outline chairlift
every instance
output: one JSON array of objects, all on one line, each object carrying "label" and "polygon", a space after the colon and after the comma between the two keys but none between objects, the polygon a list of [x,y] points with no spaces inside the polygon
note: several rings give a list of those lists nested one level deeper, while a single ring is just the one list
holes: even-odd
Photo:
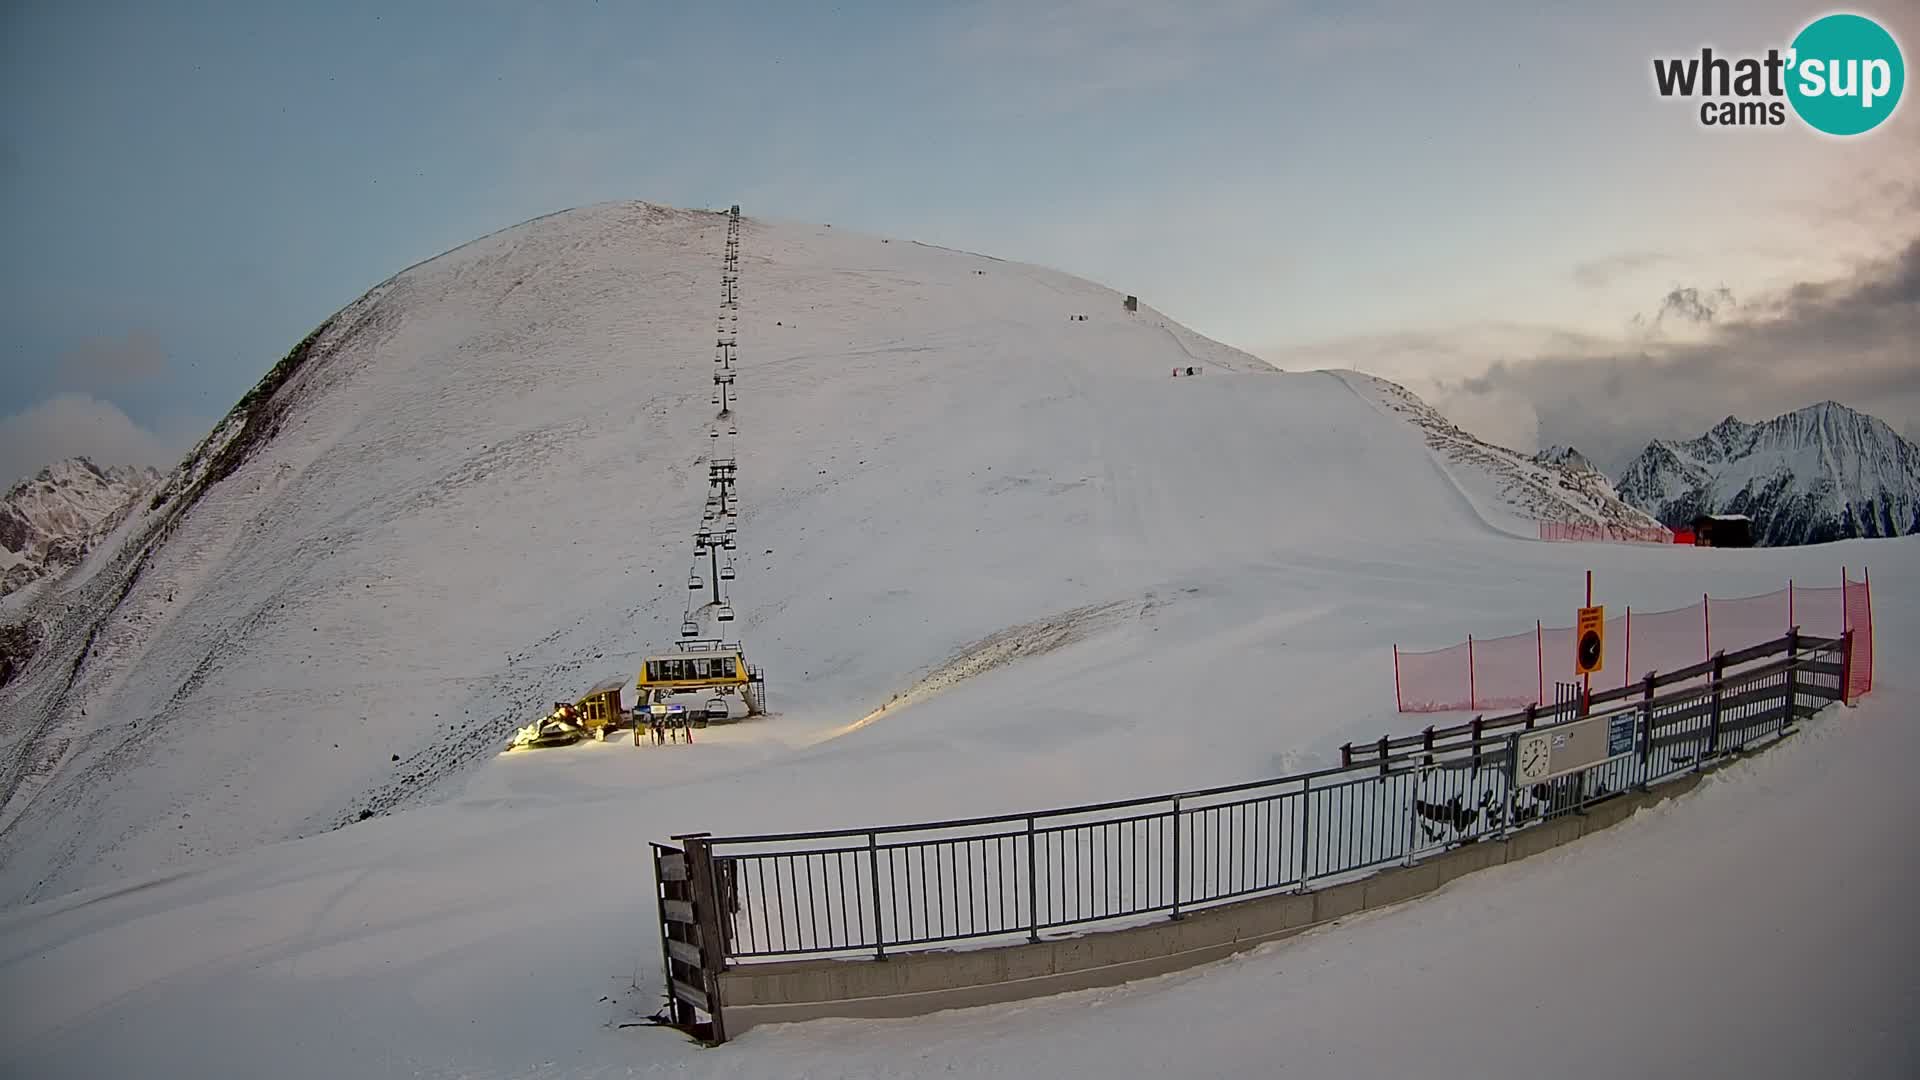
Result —
[{"label": "chairlift", "polygon": [[719,576],[722,581],[730,581],[735,579],[736,575],[735,567],[730,563],[721,567]]},{"label": "chairlift", "polygon": [[702,577],[696,573],[691,573],[688,582],[688,588],[692,591],[699,591],[705,589],[705,583]]},{"label": "chairlift", "polygon": [[714,534],[704,525],[696,531],[694,538],[696,547],[704,547],[710,546]]},{"label": "chairlift", "polygon": [[721,622],[728,622],[733,621],[734,617],[733,611],[730,605],[726,603],[722,603],[717,606],[715,610],[715,618]]},{"label": "chairlift", "polygon": [[722,539],[722,547],[726,550],[736,550],[736,544],[735,537],[732,532],[728,532]]},{"label": "chairlift", "polygon": [[699,628],[698,624],[689,618],[681,624],[681,634],[683,639],[690,639],[699,633]]},{"label": "chairlift", "polygon": [[704,710],[705,718],[709,720],[726,720],[729,714],[727,703],[723,697],[714,697],[707,700]]},{"label": "chairlift", "polygon": [[710,403],[716,405],[720,404],[720,395],[716,392],[710,397]]}]

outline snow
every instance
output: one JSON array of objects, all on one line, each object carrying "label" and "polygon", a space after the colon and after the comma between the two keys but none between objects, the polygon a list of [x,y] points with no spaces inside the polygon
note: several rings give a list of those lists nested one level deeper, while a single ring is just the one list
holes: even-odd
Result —
[{"label": "snow", "polygon": [[[1754,551],[1535,543],[1490,520],[1505,482],[1431,447],[1427,429],[1363,393],[1353,373],[1278,373],[1085,281],[980,256],[802,225],[746,224],[742,269],[740,638],[768,675],[773,718],[700,730],[692,747],[610,742],[499,756],[510,730],[671,641],[700,498],[722,218],[622,203],[529,223],[408,271],[351,308],[292,386],[280,429],[161,542],[65,700],[40,666],[0,698],[12,744],[60,748],[60,766],[14,801],[1,847],[0,1072],[27,1075],[383,1076],[874,1075],[1489,1075],[1674,1070],[1895,1075],[1914,1058],[1911,905],[1912,683],[1892,662],[1872,698],[1689,798],[1552,856],[1462,880],[1437,896],[1207,968],[1127,987],[914,1020],[765,1027],[712,1052],[663,1029],[619,1027],[658,1008],[660,963],[645,842],[690,830],[742,832],[985,814],[1254,779],[1337,759],[1338,744],[1408,727],[1393,711],[1390,647],[1570,616],[1591,567],[1600,602],[1656,608],[1673,595],[1747,595],[1872,564],[1881,656],[1913,655],[1920,542],[1902,540]],[[394,811],[328,831],[387,793]],[[1189,361],[1212,366],[1206,379],[1167,377]]]},{"label": "snow", "polygon": [[1679,522],[1699,511],[1745,512],[1759,522],[1757,540],[1768,544],[1808,543],[1848,536],[1890,536],[1911,533],[1920,522],[1920,449],[1882,421],[1833,402],[1823,402],[1753,425],[1729,417],[1699,438],[1683,442],[1655,440],[1624,471],[1618,489],[1628,501],[1666,520]]},{"label": "snow", "polygon": [[104,537],[135,512],[161,478],[153,469],[117,465],[103,470],[82,456],[55,463],[11,487],[0,501],[0,614],[8,615],[27,606],[47,578],[73,567]]}]

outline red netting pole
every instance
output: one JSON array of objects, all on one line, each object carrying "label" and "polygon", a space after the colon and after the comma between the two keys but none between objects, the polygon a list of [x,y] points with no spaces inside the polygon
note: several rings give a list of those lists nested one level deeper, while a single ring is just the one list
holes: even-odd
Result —
[{"label": "red netting pole", "polygon": [[1863,566],[1863,587],[1865,594],[1868,657],[1866,685],[1863,690],[1863,694],[1871,691],[1873,679],[1873,625],[1870,574],[1869,570]]},{"label": "red netting pole", "polygon": [[1789,596],[1789,613],[1788,628],[1791,629],[1795,624],[1795,608],[1794,581],[1790,577],[1788,590]]},{"label": "red netting pole", "polygon": [[1396,696],[1396,712],[1405,712],[1402,698],[1400,678],[1400,668],[1397,647],[1397,642],[1393,646],[1394,673]]},{"label": "red netting pole", "polygon": [[1536,638],[1537,672],[1538,677],[1536,702],[1544,702],[1544,666],[1542,637],[1543,633],[1541,621],[1536,620]]},{"label": "red netting pole", "polygon": [[1848,606],[1846,602],[1847,586],[1848,579],[1847,568],[1843,565],[1842,576],[1842,590],[1841,594],[1842,606],[1842,618],[1843,635],[1849,628],[1851,630]]},{"label": "red netting pole", "polygon": [[1469,709],[1476,708],[1477,692],[1474,658],[1473,641],[1472,637],[1469,633],[1467,641],[1469,650],[1469,682],[1470,688],[1469,699]]}]

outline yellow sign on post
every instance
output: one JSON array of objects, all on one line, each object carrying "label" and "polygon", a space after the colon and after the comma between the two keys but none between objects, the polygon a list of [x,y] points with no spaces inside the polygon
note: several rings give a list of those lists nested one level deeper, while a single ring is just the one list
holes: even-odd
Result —
[{"label": "yellow sign on post", "polygon": [[1583,675],[1600,672],[1604,665],[1604,633],[1605,621],[1604,606],[1590,606],[1578,609],[1576,632],[1576,672]]}]

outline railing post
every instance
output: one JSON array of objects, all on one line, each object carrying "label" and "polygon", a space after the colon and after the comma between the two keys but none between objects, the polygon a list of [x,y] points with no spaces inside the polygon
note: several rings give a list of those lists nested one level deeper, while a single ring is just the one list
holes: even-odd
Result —
[{"label": "railing post", "polygon": [[1482,742],[1484,731],[1484,714],[1476,716],[1472,722],[1471,732],[1472,744],[1472,763],[1470,769],[1470,776],[1476,780],[1481,766]]},{"label": "railing post", "polygon": [[1786,707],[1777,733],[1782,736],[1788,733],[1797,718],[1797,665],[1799,653],[1799,633],[1797,625],[1789,628],[1786,636],[1788,664],[1785,674]]},{"label": "railing post", "polygon": [[1027,830],[1028,900],[1029,904],[1029,942],[1038,942],[1039,913],[1037,903],[1037,863],[1035,818],[1031,815],[1026,818]]},{"label": "railing post", "polygon": [[1644,680],[1643,698],[1640,706],[1641,739],[1638,756],[1641,769],[1641,781],[1639,787],[1644,793],[1650,785],[1651,773],[1650,761],[1652,737],[1653,703],[1656,687],[1656,672],[1649,671]]},{"label": "railing post", "polygon": [[1722,682],[1725,656],[1724,652],[1714,654],[1711,672],[1710,711],[1710,722],[1706,750],[1697,756],[1695,764],[1696,771],[1702,768],[1707,758],[1718,754],[1721,719],[1721,706],[1723,693]]},{"label": "railing post", "polygon": [[1389,737],[1383,734],[1378,742],[1378,764],[1380,775],[1385,776],[1389,773]]},{"label": "railing post", "polygon": [[1407,847],[1401,865],[1411,867],[1414,862],[1414,855],[1417,844],[1418,814],[1415,805],[1418,799],[1420,778],[1423,770],[1416,768],[1407,774],[1414,778],[1409,798],[1408,811]]},{"label": "railing post", "polygon": [[872,908],[874,920],[876,956],[876,960],[886,960],[885,941],[880,894],[880,883],[878,863],[877,834],[871,831],[867,834],[872,894]]},{"label": "railing post", "polygon": [[1429,766],[1433,765],[1433,757],[1435,734],[1435,728],[1430,723],[1423,732],[1423,742],[1424,764]]},{"label": "railing post", "polygon": [[1311,777],[1302,779],[1299,850],[1298,854],[1299,868],[1297,892],[1307,891],[1308,876],[1309,816],[1311,781]]},{"label": "railing post", "polygon": [[717,884],[709,835],[702,833],[676,837],[684,843],[687,862],[689,891],[699,935],[703,984],[700,988],[707,1000],[711,1024],[710,1042],[725,1043],[726,1037],[718,974],[726,970],[725,944],[720,927],[720,891]]},{"label": "railing post", "polygon": [[[1854,639],[1853,630],[1850,628],[1843,631],[1842,640],[1842,671],[1840,676],[1839,699],[1843,705],[1851,705],[1848,699],[1850,685]],[[1844,617],[1844,591],[1843,593],[1843,619]]]},{"label": "railing post", "polygon": [[1182,918],[1180,910],[1181,884],[1181,838],[1180,797],[1175,795],[1172,799],[1172,816],[1171,820],[1173,835],[1171,848],[1172,860],[1171,870],[1172,886],[1172,906],[1171,919],[1178,920]]},{"label": "railing post", "polygon": [[1525,715],[1524,724],[1526,729],[1530,730],[1534,728],[1536,724],[1536,715],[1539,704],[1535,703],[1527,706],[1525,710]]},{"label": "railing post", "polygon": [[1343,769],[1351,768],[1352,762],[1352,742],[1342,743],[1341,750],[1341,761]]}]

